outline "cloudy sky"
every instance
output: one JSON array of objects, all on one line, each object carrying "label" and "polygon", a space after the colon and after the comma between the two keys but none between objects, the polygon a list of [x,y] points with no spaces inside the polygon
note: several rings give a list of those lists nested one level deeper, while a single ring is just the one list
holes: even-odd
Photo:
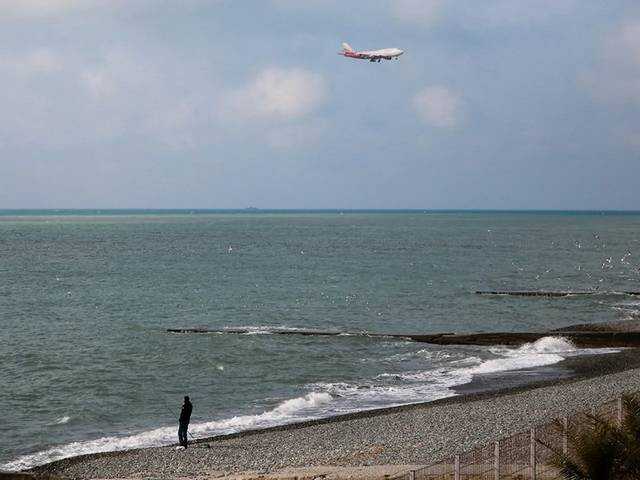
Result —
[{"label": "cloudy sky", "polygon": [[[349,0],[0,0],[0,208],[243,208],[497,208],[640,209],[640,8],[636,1],[532,0]],[[363,49],[397,47],[407,50],[400,61],[375,64],[336,56],[341,41]]]}]

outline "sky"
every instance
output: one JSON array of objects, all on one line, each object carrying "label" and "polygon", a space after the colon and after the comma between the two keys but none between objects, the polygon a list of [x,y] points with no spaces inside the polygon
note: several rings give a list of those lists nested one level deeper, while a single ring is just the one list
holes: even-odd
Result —
[{"label": "sky", "polygon": [[[637,1],[513,0],[221,0],[0,0],[0,208],[329,208],[510,209],[640,209],[640,6]],[[371,63],[337,56],[342,41],[358,49],[397,47],[407,51],[398,61]]]}]

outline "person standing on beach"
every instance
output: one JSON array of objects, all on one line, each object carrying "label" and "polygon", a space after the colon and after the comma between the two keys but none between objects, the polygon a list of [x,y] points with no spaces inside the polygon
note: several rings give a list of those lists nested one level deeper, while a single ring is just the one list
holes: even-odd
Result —
[{"label": "person standing on beach", "polygon": [[187,448],[188,441],[187,436],[189,422],[193,407],[192,403],[190,401],[189,396],[185,396],[180,415],[179,420],[179,428],[178,432],[179,442],[184,448]]}]

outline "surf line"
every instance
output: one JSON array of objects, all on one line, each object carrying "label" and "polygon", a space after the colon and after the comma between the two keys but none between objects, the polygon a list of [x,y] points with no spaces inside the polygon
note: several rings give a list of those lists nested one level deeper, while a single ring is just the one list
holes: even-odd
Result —
[{"label": "surf line", "polygon": [[[544,337],[564,337],[580,348],[633,347],[640,347],[640,332],[610,331],[573,331],[569,327],[560,331],[522,332],[463,333],[411,334],[399,334],[360,332],[345,332],[291,329],[276,329],[262,330],[261,333],[275,335],[332,336],[356,336],[378,338],[391,338],[440,345],[518,346],[527,343],[532,343]],[[218,329],[196,328],[169,328],[166,332],[174,334],[234,334],[243,335],[256,333],[255,329],[240,328]]]}]

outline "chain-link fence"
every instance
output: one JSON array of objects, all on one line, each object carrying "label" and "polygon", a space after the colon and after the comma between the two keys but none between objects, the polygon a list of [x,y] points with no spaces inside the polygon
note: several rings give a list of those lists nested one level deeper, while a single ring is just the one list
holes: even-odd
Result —
[{"label": "chain-link fence", "polygon": [[406,472],[394,477],[394,480],[555,480],[563,479],[551,463],[551,459],[558,453],[567,453],[571,446],[566,434],[572,427],[589,425],[587,414],[593,414],[605,420],[613,422],[621,422],[623,414],[623,403],[621,397],[592,410],[557,419],[547,424],[537,426],[528,430],[461,454],[455,455],[430,466]]}]

